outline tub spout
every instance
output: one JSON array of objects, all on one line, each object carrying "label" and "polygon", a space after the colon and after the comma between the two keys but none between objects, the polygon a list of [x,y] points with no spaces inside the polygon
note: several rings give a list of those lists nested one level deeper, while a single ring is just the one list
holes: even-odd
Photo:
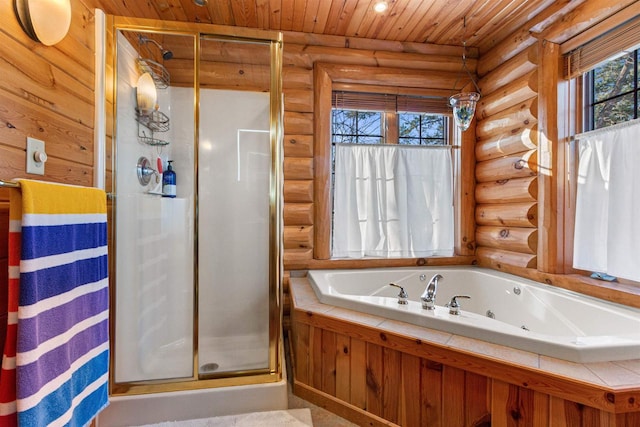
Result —
[{"label": "tub spout", "polygon": [[435,301],[437,290],[438,281],[444,277],[439,274],[435,274],[430,280],[425,290],[421,296],[422,306],[424,309],[431,310],[435,310]]},{"label": "tub spout", "polygon": [[408,295],[404,288],[401,286],[394,283],[390,283],[389,286],[391,286],[396,287],[400,289],[400,291],[398,295],[398,304],[404,305],[408,304]]}]

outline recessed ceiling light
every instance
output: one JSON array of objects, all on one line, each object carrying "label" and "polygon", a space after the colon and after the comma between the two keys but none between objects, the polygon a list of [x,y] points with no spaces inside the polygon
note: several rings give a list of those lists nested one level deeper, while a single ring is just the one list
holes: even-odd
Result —
[{"label": "recessed ceiling light", "polygon": [[193,0],[193,3],[198,6],[202,7],[207,5],[208,1],[209,0]]},{"label": "recessed ceiling light", "polygon": [[375,3],[373,7],[374,11],[378,13],[382,13],[386,11],[388,9],[388,5],[387,1],[379,1]]}]

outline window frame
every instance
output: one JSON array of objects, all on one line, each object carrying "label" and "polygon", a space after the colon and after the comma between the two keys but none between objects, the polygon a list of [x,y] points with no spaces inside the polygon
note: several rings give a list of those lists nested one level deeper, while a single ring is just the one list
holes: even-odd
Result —
[{"label": "window frame", "polygon": [[[633,54],[634,69],[633,70],[633,89],[608,97],[598,101],[595,100],[595,71],[598,66],[588,71],[578,78],[582,80],[584,88],[583,96],[581,102],[584,109],[584,118],[583,127],[584,131],[588,131],[595,130],[595,106],[599,104],[633,94],[633,107],[634,117],[628,120],[634,120],[640,117],[639,111],[640,107],[640,74],[639,70],[640,64],[639,58],[640,52],[640,48],[629,51],[624,55],[620,55],[617,57]],[[603,65],[618,58],[614,57],[598,65]],[[596,129],[602,129],[608,126],[604,126]]]},{"label": "window frame", "polygon": [[473,173],[475,164],[475,133],[473,127],[463,133],[456,131],[451,134],[451,143],[462,148],[453,150],[454,164],[454,188],[455,198],[454,207],[455,219],[454,256],[450,257],[381,259],[369,260],[331,260],[331,215],[332,207],[331,170],[331,116],[332,106],[331,97],[334,90],[346,90],[367,92],[398,93],[414,95],[448,97],[455,81],[455,75],[441,71],[408,70],[377,67],[319,63],[314,65],[314,204],[314,252],[313,256],[316,266],[403,266],[437,264],[467,264],[475,260],[475,233],[474,204],[475,177]]},{"label": "window frame", "polygon": [[578,74],[579,69],[573,73],[568,73],[567,59],[579,41],[588,45],[590,40],[580,39],[561,45],[561,50],[564,54],[565,66],[565,74],[558,79],[558,140],[560,147],[561,163],[563,167],[561,173],[566,176],[559,187],[563,197],[562,204],[563,218],[558,236],[563,240],[563,268],[555,272],[559,275],[547,276],[544,271],[539,269],[540,274],[536,274],[531,277],[537,280],[543,280],[560,287],[626,305],[640,307],[640,283],[618,278],[617,282],[608,282],[590,278],[591,272],[573,268],[573,244],[575,228],[575,207],[578,173],[578,146],[575,135],[591,130],[590,102],[591,94],[590,69]]},{"label": "window frame", "polygon": [[[453,149],[452,138],[455,133],[455,124],[452,116],[437,112],[415,112],[379,111],[362,108],[358,110],[357,105],[350,108],[340,108],[332,105],[331,122],[331,202],[331,238],[330,259],[335,260],[346,259],[341,257],[336,258],[333,251],[334,235],[335,207],[333,201],[335,190],[335,148],[340,144],[373,145],[407,146],[419,149],[427,149],[447,147],[447,149]],[[354,134],[334,134],[333,114],[336,110],[341,111],[369,112],[379,114],[380,120],[381,135],[362,134],[358,132]],[[400,117],[403,114],[421,115],[418,137],[400,137]],[[430,138],[423,136],[422,129],[423,116],[436,116],[444,122],[443,138]],[[356,142],[335,142],[336,135],[353,137]],[[361,134],[362,138],[379,137],[382,141],[378,143],[359,142]],[[402,138],[407,139],[418,139],[420,144],[401,144]],[[433,141],[435,140],[442,141],[442,144],[423,144],[422,141]],[[356,114],[356,129],[358,129],[358,115]],[[452,171],[455,163],[452,155]],[[398,257],[389,257],[385,259],[398,259]],[[353,258],[357,259],[367,259],[365,258]]]},{"label": "window frame", "polygon": [[[624,298],[640,298],[640,282],[619,278],[612,284],[598,280],[589,278],[591,271],[580,270],[573,267],[573,243],[575,232],[575,207],[578,175],[579,149],[575,135],[593,130],[593,68],[579,75],[560,81],[569,104],[559,115],[559,119],[565,122],[564,128],[572,130],[571,135],[564,135],[570,140],[567,146],[567,169],[568,182],[565,188],[564,204],[566,213],[564,225],[565,253],[565,266],[564,273],[572,276],[580,285],[576,286],[577,290],[589,294],[595,293],[600,298],[603,290],[615,293],[619,291],[630,292],[619,301],[616,296],[612,300],[625,304],[632,302]],[[638,107],[640,106],[640,64],[640,48],[634,49],[635,55],[635,107],[639,117]],[[591,289],[585,290],[580,286],[585,283],[587,287],[596,288],[595,292]],[[640,302],[638,302],[632,306],[640,307]],[[612,99],[620,95],[615,95]]]},{"label": "window frame", "polygon": [[[382,130],[380,135],[364,134],[334,134],[332,121],[332,144],[339,144],[345,142],[335,142],[333,137],[337,135],[344,136],[355,137],[356,141],[351,143],[358,144],[370,144],[365,142],[358,142],[358,138],[362,138],[378,137],[382,140],[381,144],[388,144],[429,147],[430,146],[449,146],[454,132],[451,116],[440,113],[422,112],[402,112],[380,111],[360,109],[348,109],[332,107],[332,118],[335,110],[344,111],[369,112],[379,113],[381,117],[381,128]],[[437,116],[446,121],[444,124],[444,136],[441,138],[436,138],[423,136],[423,126],[421,118],[419,128],[419,136],[400,136],[400,119],[402,114],[410,114],[424,116]],[[420,144],[414,144],[402,143],[403,140],[408,140],[410,139],[419,140]],[[422,143],[426,141],[443,141],[447,144],[434,144]]]}]

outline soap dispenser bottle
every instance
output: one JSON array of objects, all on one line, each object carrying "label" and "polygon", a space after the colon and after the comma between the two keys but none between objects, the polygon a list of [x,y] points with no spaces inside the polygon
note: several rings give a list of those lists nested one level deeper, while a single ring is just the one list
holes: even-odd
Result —
[{"label": "soap dispenser bottle", "polygon": [[172,168],[172,160],[169,160],[167,170],[163,171],[162,185],[162,189],[163,197],[167,197],[176,198],[176,174]]}]

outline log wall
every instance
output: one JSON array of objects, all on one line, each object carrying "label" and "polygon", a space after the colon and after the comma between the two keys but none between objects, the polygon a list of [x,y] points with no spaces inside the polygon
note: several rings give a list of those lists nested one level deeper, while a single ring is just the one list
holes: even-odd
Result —
[{"label": "log wall", "polygon": [[[505,264],[528,268],[536,268],[538,243],[537,235],[538,219],[537,211],[538,161],[538,44],[532,41],[517,45],[516,50],[510,53],[511,58],[504,62],[496,61],[490,55],[480,58],[478,69],[482,74],[479,85],[483,94],[477,110],[476,148],[476,210],[475,216],[478,227],[476,232],[477,254],[480,265],[495,266]],[[512,44],[508,37],[506,43]],[[500,51],[500,45],[495,50]]]},{"label": "log wall", "polygon": [[[575,161],[570,145],[570,132],[575,132],[576,111],[569,111],[576,102],[567,91],[561,93],[561,88],[567,86],[561,75],[562,54],[606,32],[636,12],[623,10],[627,4],[596,0],[586,0],[572,12],[565,11],[561,3],[556,3],[518,29],[492,45],[481,49],[477,67],[482,95],[476,114],[476,222],[477,260],[480,265],[526,276],[546,274],[546,283],[559,283],[566,279],[564,275],[575,273],[571,266],[572,256],[571,231],[573,227],[572,210],[573,184],[567,180],[567,165]],[[569,281],[591,296],[597,293],[586,280],[573,277]],[[629,296],[610,294],[612,300],[626,304]],[[602,18],[602,23],[593,25]],[[636,289],[631,295],[639,294]]]},{"label": "log wall", "polygon": [[[315,109],[314,99],[314,66],[320,63],[332,73],[341,75],[340,84],[368,85],[369,89],[380,90],[381,81],[386,81],[388,86],[396,86],[401,79],[406,89],[412,86],[425,89],[424,80],[428,75],[432,87],[439,87],[437,81],[442,80],[448,82],[441,87],[451,87],[449,80],[455,77],[461,65],[458,51],[436,46],[406,44],[399,49],[397,44],[383,41],[369,40],[366,47],[350,42],[348,38],[315,36],[311,37],[300,33],[284,33],[284,48],[283,85],[285,103],[284,128],[284,269],[306,269],[319,265],[313,254],[317,252],[318,219],[317,214],[319,206],[327,206],[326,197],[314,193],[314,174],[318,174],[314,168],[320,163],[314,155],[319,136],[314,130],[314,118],[318,120],[318,113]],[[325,260],[322,267],[331,266],[334,261]],[[366,73],[358,71],[358,67],[368,67]],[[470,66],[475,67],[475,59],[471,59]],[[421,83],[412,84],[414,80]],[[324,246],[329,242],[322,241]]]},{"label": "log wall", "polygon": [[[283,84],[284,104],[284,265],[286,270],[317,268],[339,268],[352,267],[360,261],[317,259],[319,240],[325,252],[328,244],[326,231],[327,220],[321,222],[317,212],[327,206],[327,196],[317,194],[316,169],[323,161],[318,156],[318,147],[320,136],[316,129],[319,113],[315,110],[317,103],[317,82],[314,77],[314,68],[320,64],[332,74],[340,74],[340,84],[348,88],[352,84],[366,85],[365,89],[378,91],[385,81],[388,86],[396,86],[398,91],[411,91],[412,80],[418,92],[427,88],[424,82],[425,77],[429,78],[430,87],[438,87],[437,81],[444,80],[442,87],[450,87],[452,79],[460,69],[460,50],[435,46],[406,44],[399,48],[397,44],[383,41],[368,40],[365,47],[351,42],[348,38],[313,36],[297,33],[284,33]],[[466,254],[473,253],[473,226],[467,240],[472,249],[465,248]],[[285,274],[285,302],[289,302],[287,270]],[[402,265],[415,265],[417,260],[401,260]],[[285,315],[285,329],[290,324],[289,318]],[[472,214],[462,221],[473,222]],[[476,61],[472,58],[469,63],[471,67],[475,67]],[[364,70],[350,76],[349,71]],[[392,264],[383,261],[379,266],[387,266]],[[286,303],[285,314],[289,311]],[[403,88],[397,81],[402,81]],[[470,262],[470,257],[463,262]]]}]

